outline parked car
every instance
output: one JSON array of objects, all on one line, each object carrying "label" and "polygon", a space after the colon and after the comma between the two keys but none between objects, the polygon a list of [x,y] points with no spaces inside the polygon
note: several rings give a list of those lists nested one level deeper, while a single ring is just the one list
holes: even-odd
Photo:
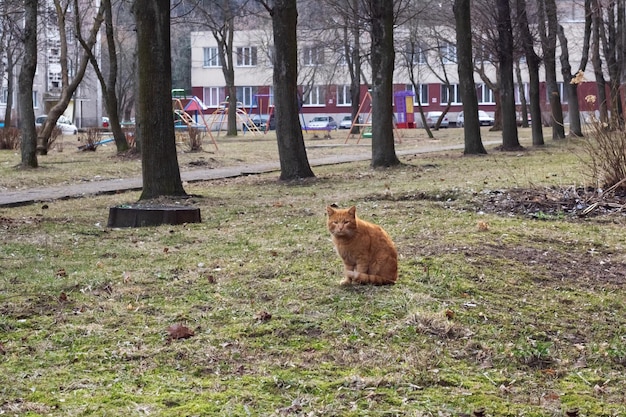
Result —
[{"label": "parked car", "polygon": [[[340,121],[339,125],[339,129],[350,129],[352,126],[353,121],[352,116],[346,116]],[[362,123],[362,121],[361,116],[358,116],[357,123]]]},{"label": "parked car", "polygon": [[[271,130],[275,130],[276,128],[274,115],[262,115],[256,114],[252,116],[252,121],[258,129],[262,131]],[[268,119],[269,121],[269,127],[268,124]]]},{"label": "parked car", "polygon": [[[480,126],[493,126],[494,124],[494,118],[489,115],[489,114],[482,110],[479,110],[478,113],[479,122]],[[460,127],[464,126],[464,113],[460,112],[457,117],[456,126]]]},{"label": "parked car", "polygon": [[[428,112],[425,116],[426,118],[426,122],[429,128],[434,128],[437,122],[443,113],[444,112],[438,111],[430,111],[432,112]],[[448,128],[449,126],[449,120],[447,115],[445,115],[441,122],[439,126],[441,128]]]},{"label": "parked car", "polygon": [[[78,131],[77,127],[72,123],[70,119],[63,115],[61,115],[58,119],[56,123],[57,127],[59,127],[64,135],[76,135]],[[35,120],[35,126],[39,128],[42,127],[47,119],[47,115],[40,115]]]},{"label": "parked car", "polygon": [[101,127],[105,128],[109,128],[110,126],[110,122],[108,117],[102,117],[102,120]]},{"label": "parked car", "polygon": [[324,130],[322,129],[333,130],[337,130],[338,126],[337,122],[335,121],[333,117],[329,116],[318,116],[310,120],[307,128],[313,129],[317,129]]}]

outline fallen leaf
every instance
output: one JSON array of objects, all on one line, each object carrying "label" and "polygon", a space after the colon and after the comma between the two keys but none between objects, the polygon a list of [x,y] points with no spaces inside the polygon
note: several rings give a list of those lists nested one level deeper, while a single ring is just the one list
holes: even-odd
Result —
[{"label": "fallen leaf", "polygon": [[168,338],[173,340],[178,339],[183,339],[188,338],[194,336],[194,331],[181,324],[175,324],[168,327],[167,330],[169,335]]},{"label": "fallen leaf", "polygon": [[68,302],[68,298],[65,292],[61,292],[58,298],[59,302],[63,303]]},{"label": "fallen leaf", "polygon": [[0,344],[0,353],[1,355],[5,355],[6,353],[6,351],[3,344],[1,342]]},{"label": "fallen leaf", "polygon": [[57,270],[56,275],[58,277],[66,277],[67,275],[67,273],[65,269],[63,268],[59,268],[61,269]]},{"label": "fallen leaf", "polygon": [[265,322],[269,321],[272,317],[271,313],[270,313],[266,311],[261,311],[255,315],[255,319],[258,321]]}]

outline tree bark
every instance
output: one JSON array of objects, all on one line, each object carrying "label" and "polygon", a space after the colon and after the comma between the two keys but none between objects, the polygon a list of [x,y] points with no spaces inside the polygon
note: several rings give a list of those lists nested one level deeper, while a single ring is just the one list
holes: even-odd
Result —
[{"label": "tree bark", "polygon": [[556,51],[557,29],[558,24],[557,15],[557,10],[555,0],[539,0],[541,17],[539,27],[539,32],[541,36],[543,50],[546,82],[551,112],[551,116],[552,136],[553,140],[565,139],[564,121],[560,95],[557,82],[556,71]]},{"label": "tree bark", "polygon": [[[109,61],[109,73],[106,81],[98,62],[87,43],[83,38],[80,30],[77,31],[77,37],[83,48],[87,54],[101,86],[105,105],[109,119],[109,126],[114,138],[115,145],[118,153],[128,150],[129,146],[124,133],[121,127],[118,109],[118,99],[116,89],[118,70],[118,61],[117,50],[115,42],[111,0],[102,0],[103,13]],[[78,0],[74,0],[74,6],[77,11],[79,6]]]},{"label": "tree bark", "polygon": [[569,61],[568,42],[564,32],[563,28],[560,24],[558,27],[558,35],[561,48],[560,63],[561,61],[561,71],[564,83],[568,93],[569,112],[570,130],[570,135],[579,137],[583,137],[580,114],[577,88],[579,84],[571,82],[574,78],[574,76],[571,72],[571,66]]},{"label": "tree bark", "polygon": [[532,142],[533,146],[544,146],[542,119],[541,111],[540,84],[539,70],[541,61],[534,49],[534,39],[530,31],[529,26],[526,4],[526,0],[516,0],[517,12],[517,17],[521,33],[520,36],[527,63],[529,75],[529,101],[531,120],[531,124]]},{"label": "tree bark", "polygon": [[498,43],[500,91],[501,105],[502,135],[503,142],[502,149],[508,151],[521,149],[518,137],[515,107],[515,88],[513,72],[513,39],[509,0],[498,0],[496,5],[498,18]]},{"label": "tree bark", "polygon": [[292,180],[315,177],[309,164],[298,114],[299,110],[297,82],[297,40],[296,29],[298,13],[297,14],[296,0],[275,0],[273,6],[270,10],[272,21],[275,51],[275,58],[273,74],[276,124],[276,131],[281,171],[280,180]]},{"label": "tree bark", "polygon": [[601,8],[599,4],[598,0],[593,0],[592,15],[593,26],[592,35],[591,59],[594,70],[595,79],[597,87],[598,98],[597,102],[599,107],[599,122],[608,124],[609,120],[608,105],[606,91],[606,81],[605,81],[601,55],[600,54],[600,41],[602,26]]},{"label": "tree bark", "polygon": [[393,1],[387,0],[368,0],[371,25],[371,56],[372,78],[372,155],[371,166],[375,168],[395,166],[401,164],[395,152],[393,117],[393,77],[395,58],[393,35],[394,15]]},{"label": "tree bark", "polygon": [[18,82],[19,98],[19,107],[21,115],[22,134],[21,139],[21,167],[37,168],[38,164],[36,152],[37,134],[35,126],[35,118],[33,106],[33,82],[37,66],[37,18],[38,0],[24,0],[24,9],[25,13],[24,18],[24,46],[25,52],[20,73]]},{"label": "tree bark", "polygon": [[473,76],[474,72],[471,33],[471,0],[455,0],[453,8],[456,25],[456,36],[459,83],[461,98],[463,102],[464,120],[464,154],[487,154],[482,142],[478,117],[478,100]]},{"label": "tree bark", "polygon": [[186,196],[182,183],[177,158],[171,92],[172,87],[171,76],[170,13],[170,0],[134,0],[133,9],[136,23],[138,52],[137,131],[137,138],[141,145],[143,188],[140,200],[150,199],[162,196]]}]

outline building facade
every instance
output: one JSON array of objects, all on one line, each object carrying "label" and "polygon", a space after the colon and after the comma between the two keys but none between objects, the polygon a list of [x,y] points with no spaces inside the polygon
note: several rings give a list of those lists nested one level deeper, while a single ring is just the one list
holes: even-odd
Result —
[{"label": "building facade", "polygon": [[[448,110],[450,122],[454,123],[458,114],[462,110],[456,62],[455,33],[440,36],[435,44],[406,53],[410,38],[409,30],[399,27],[395,31],[396,53],[396,68],[394,74],[394,91],[400,93],[408,90],[414,93],[414,113],[418,113],[420,104],[425,112]],[[299,33],[299,89],[302,97],[301,118],[305,124],[316,115],[329,115],[338,120],[351,113],[350,79],[347,65],[341,49],[328,40],[337,34],[321,32],[312,38],[310,33]],[[237,87],[237,99],[248,112],[266,114],[272,98],[272,42],[271,27],[261,29],[236,31],[234,38],[235,83]],[[191,32],[191,70],[192,92],[214,111],[224,104],[226,97],[225,82],[218,54],[218,45],[211,32]],[[561,22],[568,37],[571,68],[578,69],[582,48],[584,18],[579,7],[574,7],[572,2],[561,2]],[[492,115],[496,109],[496,93],[483,78],[476,72],[475,79],[479,107]],[[521,79],[516,88],[516,103],[521,104],[521,95],[528,97],[528,75],[523,58],[519,63]],[[584,100],[585,96],[595,92],[595,83],[589,81],[578,87],[582,111],[594,111]],[[497,82],[496,70],[487,55],[483,64],[485,75],[490,82]],[[558,80],[565,117],[567,118],[568,104],[567,90],[562,78]],[[367,100],[369,69],[364,63],[361,96]],[[541,83],[544,110],[549,114],[549,104],[543,77]],[[594,80],[593,69],[589,65],[585,72],[585,80]],[[364,49],[368,47],[369,41],[365,33],[360,42]],[[362,101],[364,114],[370,109],[368,103]],[[413,71],[414,86],[410,80],[409,71]],[[562,77],[561,72],[557,69],[558,76]],[[444,28],[439,33],[446,33]],[[542,69],[540,76],[545,76]]]}]

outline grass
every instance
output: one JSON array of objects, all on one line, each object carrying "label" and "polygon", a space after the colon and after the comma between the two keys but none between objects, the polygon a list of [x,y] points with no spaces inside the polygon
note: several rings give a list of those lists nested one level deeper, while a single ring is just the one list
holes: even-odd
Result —
[{"label": "grass", "polygon": [[[278,183],[275,173],[185,185],[203,216],[203,223],[117,230],[104,227],[109,207],[137,200],[139,193],[108,195],[14,208],[0,208],[0,412],[8,415],[55,416],[121,415],[198,416],[205,415],[456,416],[482,409],[490,416],[560,416],[577,407],[584,416],[624,416],[626,318],[623,314],[624,284],[624,218],[620,213],[583,219],[560,216],[540,218],[484,212],[484,193],[511,188],[584,185],[577,142],[549,143],[545,148],[514,154],[493,152],[483,157],[463,157],[456,151],[403,157],[403,167],[372,171],[366,162],[313,168],[318,178],[298,183]],[[339,287],[341,266],[325,228],[324,207],[332,202],[344,207],[355,203],[361,217],[383,225],[394,239],[400,254],[400,278],[394,287]],[[41,171],[15,171],[15,155],[2,152],[2,185],[11,189],[40,184],[49,173],[49,184],[134,172],[136,161],[119,160],[100,148],[93,154],[76,153],[66,150],[45,160]],[[243,162],[251,142],[235,139],[215,153],[206,145],[204,154],[180,154],[180,161],[214,158],[213,164]],[[325,141],[310,141],[309,155],[360,150]],[[170,325],[185,325],[195,335],[182,339],[171,338]],[[259,139],[254,154],[272,155],[271,139]],[[431,145],[418,137],[412,145]]]}]

